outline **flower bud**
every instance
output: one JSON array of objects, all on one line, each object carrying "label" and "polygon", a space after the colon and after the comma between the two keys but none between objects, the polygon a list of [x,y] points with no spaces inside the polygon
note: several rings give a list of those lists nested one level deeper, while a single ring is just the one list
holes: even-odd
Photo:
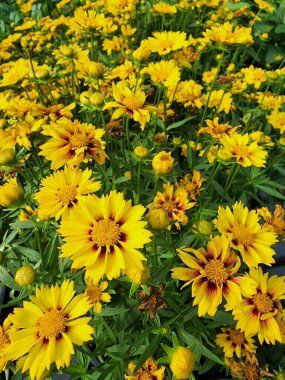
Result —
[{"label": "flower bud", "polygon": [[205,220],[201,220],[193,225],[193,232],[195,233],[199,232],[202,236],[203,235],[207,236],[211,234],[212,230],[212,224],[209,222]]},{"label": "flower bud", "polygon": [[13,209],[20,207],[23,204],[24,200],[24,194],[23,190],[19,187],[15,178],[11,179],[6,183],[2,186],[0,186],[0,205]]},{"label": "flower bud", "polygon": [[145,266],[144,265],[144,269],[142,271],[138,271],[134,270],[135,271],[128,272],[128,276],[135,285],[142,285],[146,283],[150,278],[151,276],[149,267]]},{"label": "flower bud", "polygon": [[104,95],[98,92],[93,94],[92,94],[90,98],[90,103],[91,103],[96,106],[98,106],[102,104],[103,104],[104,100]]},{"label": "flower bud", "polygon": [[49,76],[49,71],[46,69],[40,69],[36,71],[35,76],[38,79],[47,79]]},{"label": "flower bud", "polygon": [[15,153],[13,149],[11,148],[5,148],[0,150],[0,166],[9,166],[14,163],[15,159]]},{"label": "flower bud", "polygon": [[179,346],[175,351],[171,359],[170,366],[170,368],[175,377],[179,380],[181,380],[188,379],[192,372],[194,368],[195,364],[195,358],[193,352],[189,350],[189,349],[182,346]]},{"label": "flower bud", "polygon": [[169,225],[170,221],[167,213],[164,209],[160,208],[154,208],[150,210],[148,216],[148,221],[150,225],[152,228],[157,230],[166,228]]},{"label": "flower bud", "polygon": [[219,149],[217,152],[217,157],[222,161],[230,161],[232,157],[232,154],[228,151],[224,149]]},{"label": "flower bud", "polygon": [[17,270],[16,274],[15,275],[15,282],[20,286],[26,286],[30,285],[34,282],[35,278],[35,271],[32,266],[28,265],[26,265]]},{"label": "flower bud", "polygon": [[172,169],[174,164],[174,160],[170,152],[162,151],[154,156],[152,162],[152,166],[156,174],[161,175],[169,174],[170,173]]},{"label": "flower bud", "polygon": [[137,146],[134,150],[135,155],[140,158],[144,158],[148,156],[149,152],[149,151],[146,147],[142,146]]},{"label": "flower bud", "polygon": [[74,50],[70,47],[66,46],[62,46],[60,49],[60,50],[64,56],[65,55],[67,57],[72,57],[74,54]]},{"label": "flower bud", "polygon": [[124,173],[124,177],[129,179],[133,178],[132,177],[131,171],[125,171]]},{"label": "flower bud", "polygon": [[87,105],[90,103],[90,98],[91,96],[90,92],[86,91],[85,91],[81,93],[79,99],[80,103],[86,106]]}]

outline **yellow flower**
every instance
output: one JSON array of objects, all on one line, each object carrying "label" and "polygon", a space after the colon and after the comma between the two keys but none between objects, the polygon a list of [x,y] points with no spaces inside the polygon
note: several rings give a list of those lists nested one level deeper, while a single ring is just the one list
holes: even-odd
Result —
[{"label": "yellow flower", "polygon": [[169,226],[170,222],[168,214],[164,209],[160,208],[153,208],[149,211],[148,216],[148,221],[151,227],[156,230],[157,229],[163,229]]},{"label": "yellow flower", "polygon": [[252,28],[246,28],[242,26],[238,26],[234,29],[234,25],[227,21],[223,24],[214,25],[211,29],[207,29],[206,32],[202,32],[204,36],[212,41],[217,43],[229,45],[236,44],[251,45],[254,41],[252,35]]},{"label": "yellow flower", "polygon": [[180,71],[175,61],[174,60],[166,61],[162,60],[162,61],[154,63],[149,63],[148,66],[141,70],[141,74],[146,74],[150,75],[152,81],[156,86],[162,85],[168,88],[171,86],[175,87],[180,79]]},{"label": "yellow flower", "polygon": [[34,282],[36,273],[34,269],[30,265],[22,266],[22,267],[16,271],[15,277],[15,281],[18,285],[22,286],[26,286],[30,285]]},{"label": "yellow flower", "polygon": [[218,307],[222,302],[223,295],[228,303],[227,308],[230,309],[237,303],[241,302],[241,294],[238,283],[238,279],[235,275],[240,266],[240,260],[230,249],[230,242],[225,236],[217,236],[208,243],[207,252],[203,247],[197,250],[189,248],[183,250],[179,250],[179,256],[184,263],[189,267],[187,268],[178,267],[172,269],[172,278],[179,279],[186,282],[182,288],[192,283],[192,297],[195,297],[193,305],[198,305],[198,316],[205,316],[207,313],[212,316],[215,315]]},{"label": "yellow flower", "polygon": [[167,31],[161,32],[154,32],[153,37],[149,37],[146,41],[151,52],[155,52],[161,55],[165,55],[170,53],[170,52],[178,50],[188,46],[188,42],[186,39],[186,33],[178,31],[177,32]]},{"label": "yellow flower", "polygon": [[285,299],[285,276],[279,277],[275,275],[268,278],[268,273],[263,273],[262,269],[260,267],[256,268],[251,268],[249,273],[247,273],[241,278],[240,283],[241,290],[244,297],[242,302],[240,305],[236,305],[233,310],[234,319],[237,320],[237,328],[244,332],[246,337],[256,335],[256,333],[261,344],[264,342],[274,344],[276,340],[282,343],[282,338],[279,323],[282,310],[281,300]]},{"label": "yellow flower", "polygon": [[285,211],[282,207],[281,205],[275,205],[275,209],[273,213],[270,212],[267,207],[263,207],[259,209],[257,209],[258,214],[263,218],[265,222],[264,227],[268,230],[273,232],[281,236],[285,237]]},{"label": "yellow flower", "polygon": [[0,205],[12,209],[20,207],[23,204],[24,200],[24,194],[23,190],[19,186],[15,177],[7,181],[4,185],[0,186]]},{"label": "yellow flower", "polygon": [[41,182],[41,187],[39,192],[34,195],[34,198],[38,201],[39,205],[38,212],[49,217],[53,217],[57,220],[61,217],[68,217],[72,211],[78,204],[82,196],[95,192],[100,189],[101,185],[98,181],[93,182],[92,175],[92,171],[88,169],[82,170],[78,168],[65,166],[63,170],[54,172],[53,174],[45,178]]},{"label": "yellow flower", "polygon": [[140,158],[144,158],[148,156],[149,152],[149,150],[144,146],[137,146],[134,150],[135,155]]},{"label": "yellow flower", "polygon": [[274,261],[273,256],[275,252],[271,247],[271,245],[277,242],[277,235],[263,227],[258,222],[259,219],[256,210],[251,210],[251,211],[240,202],[236,202],[233,206],[233,210],[232,212],[228,206],[225,208],[220,206],[218,210],[218,217],[214,222],[219,232],[226,236],[231,241],[231,245],[234,249],[238,250],[247,266],[251,267],[255,267],[259,264],[271,265]]},{"label": "yellow flower", "polygon": [[112,115],[112,119],[117,119],[124,115],[129,117],[136,121],[140,124],[142,130],[144,130],[146,124],[150,119],[150,114],[147,106],[144,106],[146,96],[144,92],[140,90],[134,91],[129,88],[128,87],[126,82],[121,81],[116,84],[113,83],[113,96],[115,100],[107,103],[103,108],[103,110],[111,108],[118,108]]},{"label": "yellow flower", "polygon": [[103,165],[107,156],[104,151],[105,143],[102,139],[102,137],[105,133],[103,129],[97,128],[91,124],[81,123],[78,120],[72,121],[64,117],[55,122],[50,124],[52,125],[47,127],[44,133],[52,138],[40,147],[41,151],[39,154],[43,156],[48,160],[52,161],[51,167],[54,171],[66,164],[76,166],[83,162],[85,163],[93,159]]},{"label": "yellow flower", "polygon": [[227,114],[228,114],[230,110],[234,107],[232,103],[233,103],[233,100],[230,93],[226,92],[222,89],[220,90],[214,90],[209,93],[202,96],[202,100],[205,105],[208,101],[208,107],[211,108],[215,108],[217,113],[219,113],[223,111]]},{"label": "yellow flower", "polygon": [[14,149],[10,148],[4,148],[0,150],[0,166],[9,166],[13,164],[15,160],[15,156],[16,157]]},{"label": "yellow flower", "polygon": [[136,366],[133,362],[129,363],[128,368],[129,372],[133,374],[134,375],[125,375],[124,378],[126,380],[162,380],[164,379],[164,375],[165,367],[161,366],[163,367],[158,368],[158,363],[153,360],[150,357],[149,360],[148,358],[142,367],[143,368],[139,368],[134,374],[134,370]]},{"label": "yellow flower", "polygon": [[175,100],[179,103],[183,103],[184,107],[201,108],[203,104],[201,99],[202,91],[203,87],[192,80],[187,80],[179,83],[177,87],[175,95]]},{"label": "yellow flower", "polygon": [[248,353],[254,353],[257,347],[254,344],[254,340],[250,337],[246,337],[244,333],[241,330],[233,328],[222,328],[222,333],[217,334],[215,341],[217,345],[223,349],[225,357],[228,358],[234,357],[234,352],[238,358],[240,358]]},{"label": "yellow flower", "polygon": [[80,204],[73,212],[70,218],[63,220],[59,230],[65,243],[61,248],[62,253],[60,257],[69,257],[73,261],[72,268],[77,269],[85,268],[86,272],[86,277],[90,277],[93,282],[98,282],[105,273],[109,280],[119,277],[122,272],[128,274],[132,270],[143,271],[143,266],[142,261],[146,260],[144,256],[138,250],[151,240],[152,233],[145,229],[146,222],[140,220],[146,209],[141,205],[132,206],[130,201],[125,201],[122,193],[113,191],[109,194],[100,198],[91,195],[82,199]]},{"label": "yellow flower", "polygon": [[7,362],[8,361],[7,356],[6,350],[10,343],[10,337],[9,339],[10,333],[10,329],[11,325],[10,314],[4,321],[2,326],[0,326],[0,372],[5,371]]},{"label": "yellow flower", "polygon": [[195,366],[195,357],[192,351],[185,347],[181,346],[179,346],[175,351],[172,356],[170,364],[170,368],[176,379],[181,380],[188,379],[192,372]]},{"label": "yellow flower", "polygon": [[192,178],[190,181],[190,174],[186,174],[183,179],[182,178],[177,186],[182,187],[187,191],[188,195],[189,198],[195,201],[197,200],[197,196],[201,193],[201,190],[200,190],[205,179],[203,178],[202,177],[200,172],[194,169]]},{"label": "yellow flower", "polygon": [[256,141],[251,142],[248,134],[241,135],[237,133],[234,133],[230,135],[224,135],[220,140],[224,147],[224,151],[234,158],[238,164],[244,167],[254,166],[257,167],[265,167],[266,160],[267,154],[263,147],[259,146]]},{"label": "yellow flower", "polygon": [[161,1],[152,6],[151,11],[152,11],[154,15],[167,14],[173,14],[177,13],[177,9],[175,5],[171,5],[168,3]]},{"label": "yellow flower", "polygon": [[260,68],[256,68],[252,65],[249,66],[249,67],[241,69],[241,73],[245,74],[244,75],[244,80],[248,85],[253,84],[256,90],[257,89],[261,86],[262,83],[267,81],[266,74],[264,70]]},{"label": "yellow flower", "polygon": [[145,265],[142,272],[138,271],[130,271],[128,275],[132,282],[136,285],[142,285],[146,283],[150,278],[151,277],[150,268],[146,266]]},{"label": "yellow flower", "polygon": [[174,186],[169,183],[163,185],[163,192],[158,192],[154,200],[153,205],[155,209],[162,209],[166,211],[170,221],[176,221],[175,225],[179,230],[181,227],[181,225],[186,225],[188,221],[188,218],[185,213],[188,209],[192,208],[195,204],[195,202],[189,203],[188,199],[188,195],[186,191],[182,188],[177,188],[179,189],[174,190]]},{"label": "yellow flower", "polygon": [[198,135],[201,134],[207,133],[211,135],[214,139],[219,140],[224,136],[233,134],[240,126],[233,127],[228,123],[229,122],[220,124],[219,122],[219,118],[215,116],[214,120],[208,120],[210,119],[205,120],[207,127],[201,127],[198,132]]},{"label": "yellow flower", "polygon": [[174,159],[171,155],[171,152],[161,151],[153,157],[152,162],[152,166],[156,174],[161,175],[169,174],[171,171],[173,167],[174,163]]},{"label": "yellow flower", "polygon": [[74,283],[70,281],[65,280],[60,287],[57,284],[50,287],[44,285],[36,289],[36,296],[30,296],[31,301],[24,301],[22,308],[15,308],[10,317],[13,324],[13,329],[10,335],[11,342],[6,351],[8,360],[18,360],[20,357],[20,367],[24,373],[28,370],[30,378],[38,380],[42,379],[46,370],[50,370],[51,364],[55,363],[57,369],[67,366],[69,366],[71,357],[74,353],[74,349],[73,345],[82,345],[87,341],[91,340],[91,335],[94,331],[92,327],[87,324],[91,318],[87,317],[81,317],[90,309],[90,303],[87,297],[80,295],[74,297]]},{"label": "yellow flower", "polygon": [[280,112],[277,110],[273,110],[270,115],[267,116],[267,119],[270,124],[276,129],[279,129],[281,134],[285,133],[285,112]]},{"label": "yellow flower", "polygon": [[102,309],[102,305],[101,305],[100,301],[105,302],[107,303],[111,301],[111,297],[109,293],[105,292],[103,292],[107,289],[108,285],[108,281],[104,281],[99,284],[93,282],[90,278],[86,278],[86,283],[87,287],[85,293],[84,293],[88,298],[93,305],[93,309],[95,313],[101,313]]}]

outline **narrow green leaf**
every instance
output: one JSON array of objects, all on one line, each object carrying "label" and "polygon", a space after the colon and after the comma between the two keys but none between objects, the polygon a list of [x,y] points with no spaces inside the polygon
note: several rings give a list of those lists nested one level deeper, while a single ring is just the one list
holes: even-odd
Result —
[{"label": "narrow green leaf", "polygon": [[149,357],[151,357],[154,352],[155,352],[159,345],[162,337],[160,336],[162,335],[156,335],[154,338],[146,348],[140,357],[136,365],[134,372],[138,370],[145,362]]},{"label": "narrow green leaf", "polygon": [[21,246],[13,245],[13,250],[18,253],[25,256],[26,257],[32,262],[36,262],[39,261],[40,257],[40,253],[30,248]]},{"label": "narrow green leaf", "polygon": [[18,285],[17,284],[9,273],[2,267],[1,269],[0,267],[0,282],[4,285],[5,285],[11,289],[17,290],[20,291],[21,289],[22,288]]},{"label": "narrow green leaf", "polygon": [[285,196],[281,194],[281,193],[274,189],[273,189],[270,187],[263,185],[261,185],[257,184],[256,187],[260,190],[275,197],[279,199],[285,200]]},{"label": "narrow green leaf", "polygon": [[96,314],[99,316],[112,316],[117,315],[128,312],[129,311],[128,309],[120,308],[105,308],[105,310],[104,308],[100,314]]},{"label": "narrow green leaf", "polygon": [[171,124],[167,127],[167,131],[178,128],[196,117],[196,115],[194,116],[192,116],[185,119]]}]

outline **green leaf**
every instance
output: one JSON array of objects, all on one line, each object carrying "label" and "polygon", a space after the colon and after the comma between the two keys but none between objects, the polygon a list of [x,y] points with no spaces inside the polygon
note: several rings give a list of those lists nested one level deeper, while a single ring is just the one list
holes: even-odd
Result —
[{"label": "green leaf", "polygon": [[157,334],[154,338],[146,348],[140,357],[136,365],[134,372],[138,370],[145,362],[149,357],[151,357],[158,347],[161,341],[162,337],[160,334],[158,336]]},{"label": "green leaf", "polygon": [[121,314],[125,313],[129,311],[128,309],[120,308],[106,308],[100,313],[96,315],[101,316],[112,316]]},{"label": "green leaf", "polygon": [[162,343],[161,342],[161,346],[163,349],[167,354],[169,358],[171,358],[175,351],[175,349],[166,345]]},{"label": "green leaf", "polygon": [[29,221],[22,221],[24,222],[18,221],[20,222],[15,222],[10,224],[10,227],[14,229],[21,228],[19,229],[32,228],[34,227],[34,223]]},{"label": "green leaf", "polygon": [[1,269],[0,267],[0,282],[4,285],[5,285],[11,289],[18,290],[19,292],[22,288],[18,285],[17,284],[9,273],[2,267]]},{"label": "green leaf", "polygon": [[196,117],[196,115],[194,116],[192,116],[185,119],[171,124],[167,127],[167,131],[178,128]]},{"label": "green leaf", "polygon": [[26,257],[32,262],[36,262],[40,260],[40,253],[30,248],[21,246],[13,245],[13,250],[18,253],[25,256]]},{"label": "green leaf", "polygon": [[279,199],[285,200],[285,196],[281,194],[281,193],[274,189],[273,189],[270,187],[263,185],[256,184],[255,186],[260,190],[275,197]]},{"label": "green leaf", "polygon": [[43,255],[45,258],[47,266],[53,267],[53,265],[58,257],[58,253],[59,239],[58,234],[57,236],[56,232],[51,240],[50,239],[44,251]]}]

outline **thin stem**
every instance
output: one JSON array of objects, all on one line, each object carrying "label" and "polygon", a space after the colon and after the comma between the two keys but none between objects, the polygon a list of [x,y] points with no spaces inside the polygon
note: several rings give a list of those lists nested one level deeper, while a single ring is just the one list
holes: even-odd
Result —
[{"label": "thin stem", "polygon": [[233,165],[231,169],[231,171],[226,184],[222,195],[221,202],[222,202],[227,193],[231,186],[238,172],[240,165],[237,164],[236,166]]}]

